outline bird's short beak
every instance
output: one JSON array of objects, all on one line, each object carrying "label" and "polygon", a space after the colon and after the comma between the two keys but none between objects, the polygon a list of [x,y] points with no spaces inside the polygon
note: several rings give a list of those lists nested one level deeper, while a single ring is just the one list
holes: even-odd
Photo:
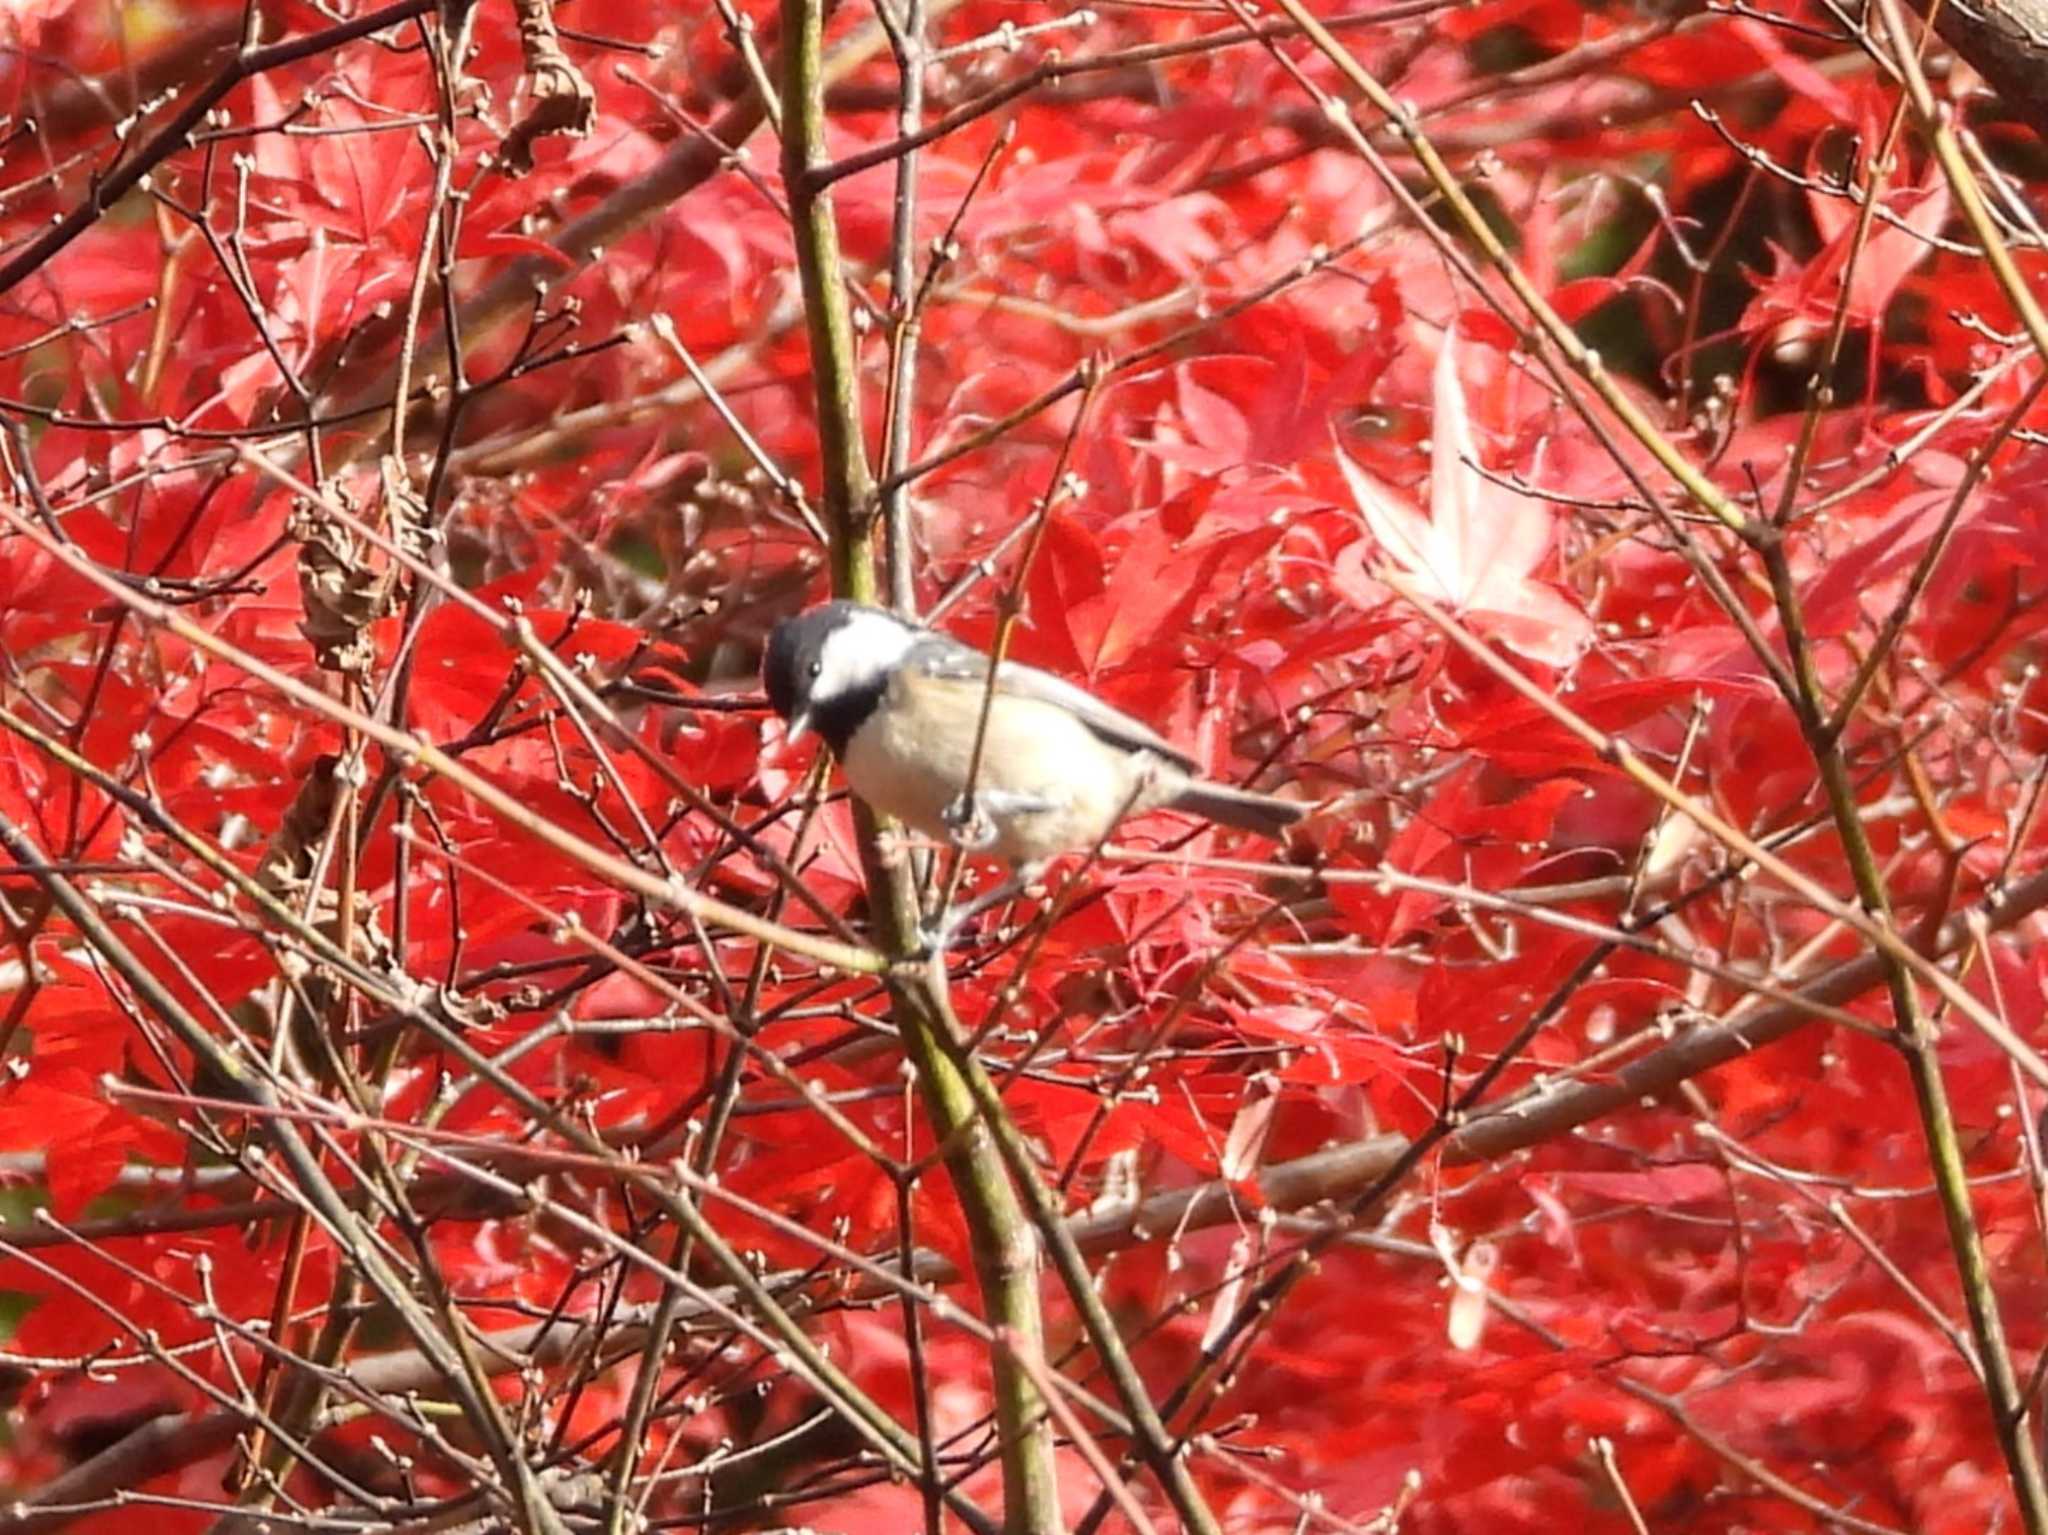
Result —
[{"label": "bird's short beak", "polygon": [[787,730],[787,741],[792,745],[802,738],[810,730],[810,715],[808,710],[800,710],[789,718]]}]

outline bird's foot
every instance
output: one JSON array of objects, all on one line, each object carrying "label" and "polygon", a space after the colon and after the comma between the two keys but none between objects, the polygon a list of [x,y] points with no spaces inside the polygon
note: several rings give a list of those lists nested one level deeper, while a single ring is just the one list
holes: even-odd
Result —
[{"label": "bird's foot", "polygon": [[963,794],[948,803],[940,813],[953,844],[965,850],[976,851],[990,846],[996,838],[997,827],[979,798]]},{"label": "bird's foot", "polygon": [[955,944],[973,921],[984,913],[1023,894],[1039,871],[1038,865],[1019,868],[1015,875],[970,900],[950,907],[919,926],[919,952],[915,957],[925,959],[944,953]]},{"label": "bird's foot", "polygon": [[1031,817],[1044,815],[1062,808],[1063,799],[1048,794],[990,787],[977,790],[971,797],[964,795],[957,797],[942,810],[941,817],[955,845],[967,851],[981,851],[995,844],[1003,830]]},{"label": "bird's foot", "polygon": [[910,958],[920,961],[927,961],[947,953],[959,939],[972,914],[962,915],[949,911],[933,919],[921,922],[916,935],[916,947]]}]

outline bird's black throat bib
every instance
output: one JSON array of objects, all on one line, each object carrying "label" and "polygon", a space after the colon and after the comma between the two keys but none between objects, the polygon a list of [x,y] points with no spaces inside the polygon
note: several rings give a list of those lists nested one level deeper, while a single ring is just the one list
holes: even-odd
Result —
[{"label": "bird's black throat bib", "polygon": [[811,717],[811,725],[837,756],[843,758],[849,741],[881,704],[887,688],[886,679],[877,678],[873,683],[841,694],[826,702],[815,704]]}]

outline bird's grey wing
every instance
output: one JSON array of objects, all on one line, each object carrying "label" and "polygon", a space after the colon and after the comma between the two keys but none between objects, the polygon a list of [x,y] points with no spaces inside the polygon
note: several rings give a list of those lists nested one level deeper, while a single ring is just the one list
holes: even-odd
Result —
[{"label": "bird's grey wing", "polygon": [[[997,672],[998,693],[1050,703],[1069,711],[1102,740],[1125,750],[1150,752],[1190,773],[1198,772],[1197,762],[1146,725],[1079,688],[1051,674],[1022,663],[1005,661]],[[986,685],[990,659],[979,651],[945,635],[934,634],[920,640],[906,660],[928,676]]]}]

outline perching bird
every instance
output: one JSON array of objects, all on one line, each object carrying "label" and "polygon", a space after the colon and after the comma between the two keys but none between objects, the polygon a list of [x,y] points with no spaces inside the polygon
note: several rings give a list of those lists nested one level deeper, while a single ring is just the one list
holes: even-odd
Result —
[{"label": "perching bird", "polygon": [[[989,851],[1013,864],[1016,875],[1005,891],[1021,889],[1050,858],[1098,842],[1126,815],[1164,807],[1276,838],[1307,813],[1300,803],[1200,780],[1195,761],[1146,726],[1069,683],[1020,662],[1001,663],[971,803],[966,792],[989,676],[990,658],[947,635],[905,621],[879,607],[836,600],[781,621],[771,633],[762,671],[767,695],[795,739],[812,728],[833,748],[853,792],[874,808],[920,831],[962,846]],[[948,918],[948,931],[992,902],[990,898]]]}]

